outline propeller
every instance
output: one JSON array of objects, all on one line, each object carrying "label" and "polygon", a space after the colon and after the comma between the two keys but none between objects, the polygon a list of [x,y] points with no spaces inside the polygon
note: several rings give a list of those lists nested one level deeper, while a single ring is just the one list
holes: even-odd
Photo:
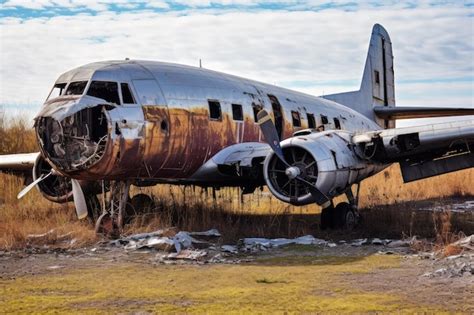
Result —
[{"label": "propeller", "polygon": [[21,199],[22,198],[35,186],[43,180],[52,175],[53,171],[50,172],[46,174],[41,174],[41,176],[27,186],[18,193],[17,198],[17,199]]},{"label": "propeller", "polygon": [[285,173],[288,178],[298,180],[306,186],[318,205],[322,205],[329,202],[328,197],[323,194],[317,187],[300,176],[301,172],[297,166],[293,166],[288,163],[285,159],[283,153],[280,143],[278,133],[272,121],[270,116],[267,111],[263,109],[257,113],[258,123],[266,141],[272,149],[276,155],[286,167]]},{"label": "propeller", "polygon": [[[88,213],[87,209],[87,205],[83,191],[79,181],[75,179],[71,179],[74,202],[75,207],[77,216],[79,219],[83,219],[87,217]],[[53,168],[49,173],[45,174],[41,174],[41,176],[31,183],[18,193],[17,199],[21,199],[34,187],[42,181],[49,177],[51,175],[57,175]]]},{"label": "propeller", "polygon": [[81,186],[78,180],[74,179],[71,179],[72,185],[74,203],[78,219],[82,219],[86,218],[88,214],[87,205],[83,191]]}]

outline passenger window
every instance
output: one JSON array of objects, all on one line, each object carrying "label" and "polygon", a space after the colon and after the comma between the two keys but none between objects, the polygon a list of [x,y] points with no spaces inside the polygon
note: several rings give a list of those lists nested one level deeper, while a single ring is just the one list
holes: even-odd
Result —
[{"label": "passenger window", "polygon": [[118,91],[118,85],[116,82],[100,81],[92,81],[87,92],[87,95],[103,99],[110,103],[120,104],[120,101]]},{"label": "passenger window", "polygon": [[313,129],[317,127],[316,126],[314,114],[309,114],[308,112],[307,116],[308,124],[308,128],[309,128]]},{"label": "passenger window", "polygon": [[48,100],[54,98],[55,98],[63,94],[64,88],[66,87],[66,83],[57,83],[59,84],[55,84],[53,88],[48,97]]},{"label": "passenger window", "polygon": [[126,104],[135,104],[135,101],[128,84],[126,83],[121,83],[121,87],[123,103]]},{"label": "passenger window", "polygon": [[76,82],[72,82],[69,84],[65,93],[65,95],[82,95],[84,91],[87,84],[87,81],[78,81]]},{"label": "passenger window", "polygon": [[213,101],[209,100],[208,102],[209,106],[209,116],[211,120],[221,120],[221,107],[219,102],[217,101]]},{"label": "passenger window", "polygon": [[301,127],[301,122],[299,113],[295,111],[291,111],[293,124],[294,127]]},{"label": "passenger window", "polygon": [[340,122],[338,118],[334,118],[334,122],[336,130],[337,129],[341,129],[341,127]]},{"label": "passenger window", "polygon": [[326,125],[327,123],[328,125],[328,120],[327,116],[321,115],[321,120],[322,124]]},{"label": "passenger window", "polygon": [[258,123],[258,119],[257,115],[260,110],[262,110],[262,106],[260,105],[259,105],[253,103],[252,105],[254,117],[254,121],[257,123]]},{"label": "passenger window", "polygon": [[232,104],[232,108],[233,118],[235,121],[243,121],[243,114],[242,105],[238,104]]}]

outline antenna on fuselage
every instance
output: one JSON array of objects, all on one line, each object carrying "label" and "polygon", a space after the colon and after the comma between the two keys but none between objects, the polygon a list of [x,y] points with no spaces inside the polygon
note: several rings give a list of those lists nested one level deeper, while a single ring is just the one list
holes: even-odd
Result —
[{"label": "antenna on fuselage", "polygon": [[199,61],[199,67],[202,68],[202,62],[200,58]]}]

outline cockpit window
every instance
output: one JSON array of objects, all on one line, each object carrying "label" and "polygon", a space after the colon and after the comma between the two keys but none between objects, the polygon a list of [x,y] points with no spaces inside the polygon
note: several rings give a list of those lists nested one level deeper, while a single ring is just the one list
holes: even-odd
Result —
[{"label": "cockpit window", "polygon": [[118,90],[118,86],[117,82],[99,81],[92,81],[87,92],[87,96],[88,95],[103,99],[110,103],[120,104],[120,102]]},{"label": "cockpit window", "polygon": [[135,101],[131,91],[130,91],[129,87],[127,83],[121,83],[122,97],[123,103],[126,104],[135,104]]},{"label": "cockpit window", "polygon": [[66,83],[56,83],[53,88],[48,97],[48,100],[59,96],[63,94],[64,88],[66,87]]},{"label": "cockpit window", "polygon": [[82,95],[84,91],[87,84],[87,81],[77,81],[75,82],[71,82],[68,87],[65,93],[65,95]]}]

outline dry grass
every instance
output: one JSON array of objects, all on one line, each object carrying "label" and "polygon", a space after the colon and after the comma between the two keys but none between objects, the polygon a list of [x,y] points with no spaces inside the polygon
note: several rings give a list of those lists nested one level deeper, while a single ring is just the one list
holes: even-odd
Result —
[{"label": "dry grass", "polygon": [[[215,227],[225,232],[227,238],[232,239],[244,236],[285,236],[290,237],[307,233],[316,234],[319,208],[314,205],[296,207],[278,201],[266,189],[241,197],[238,188],[228,188],[215,191],[192,187],[160,185],[152,188],[134,188],[131,194],[142,193],[154,194],[157,205],[156,213],[138,217],[125,229],[126,233],[154,230],[163,226],[174,226],[186,230],[201,230]],[[433,234],[436,223],[429,212],[411,211],[410,207],[416,206],[403,202],[424,200],[432,198],[439,200],[448,197],[463,197],[474,196],[474,169],[457,172],[407,184],[403,184],[398,165],[394,165],[377,175],[363,182],[361,188],[360,207],[365,208],[365,227],[369,227],[367,235],[384,235],[398,237],[403,233],[408,235],[421,234],[427,235]],[[59,205],[46,201],[35,189],[20,201],[16,200],[16,196],[23,186],[22,178],[0,173],[0,248],[7,249],[23,247],[33,242],[27,238],[28,234],[39,234],[55,229],[46,239],[46,243],[61,246],[65,233],[78,240],[73,246],[80,246],[95,239],[92,227],[86,222],[77,222],[72,204]],[[8,121],[6,128],[0,127],[0,154],[37,151],[33,131],[20,118]],[[449,229],[458,231],[463,223],[458,221],[456,226]],[[336,201],[345,200],[343,196]],[[449,217],[450,222],[457,219]]]}]

